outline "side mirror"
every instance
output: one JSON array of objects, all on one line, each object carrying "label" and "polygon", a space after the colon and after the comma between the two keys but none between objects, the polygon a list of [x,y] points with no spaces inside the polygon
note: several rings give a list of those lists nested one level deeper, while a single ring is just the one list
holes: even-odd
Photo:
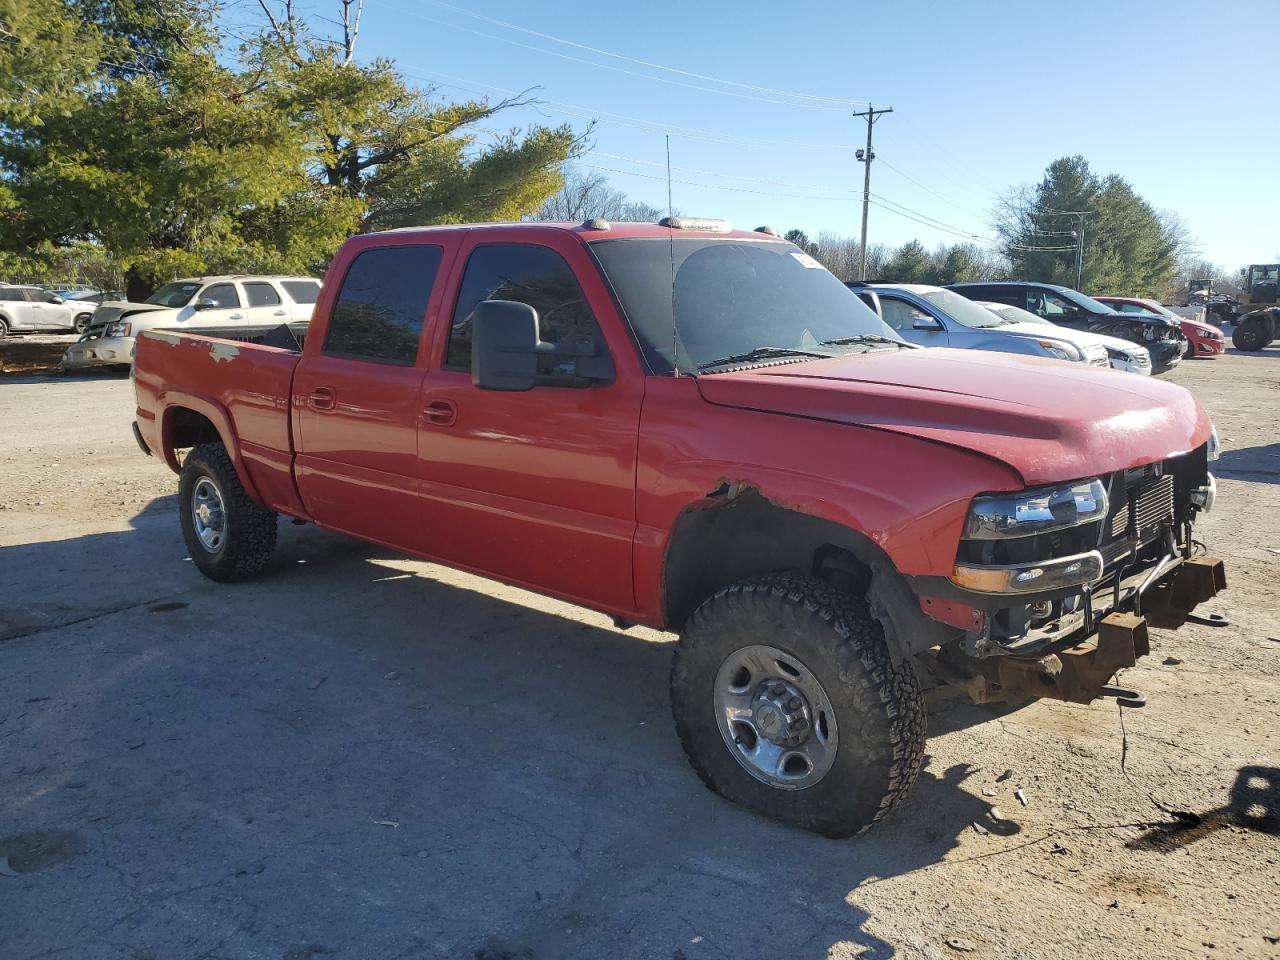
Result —
[{"label": "side mirror", "polygon": [[195,301],[193,305],[194,309],[198,311],[218,307],[217,301],[209,298],[200,298]]},{"label": "side mirror", "polygon": [[58,295],[51,295],[49,302],[56,305],[60,305],[65,303],[66,301],[64,298]]},{"label": "side mirror", "polygon": [[912,328],[919,331],[937,331],[941,329],[941,325],[934,319],[926,315],[917,315],[913,317]]},{"label": "side mirror", "polygon": [[482,389],[513,391],[526,391],[533,388],[537,380],[539,354],[544,346],[540,340],[537,311],[527,304],[500,300],[486,300],[478,303],[471,316],[471,371],[474,385]]}]

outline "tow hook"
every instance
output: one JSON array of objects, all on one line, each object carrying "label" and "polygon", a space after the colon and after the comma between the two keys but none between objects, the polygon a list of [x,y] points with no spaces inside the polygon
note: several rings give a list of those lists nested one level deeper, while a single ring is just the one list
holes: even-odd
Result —
[{"label": "tow hook", "polygon": [[1146,695],[1138,691],[1113,685],[1103,685],[1099,691],[1099,696],[1114,698],[1120,706],[1135,709],[1144,707],[1147,703]]}]

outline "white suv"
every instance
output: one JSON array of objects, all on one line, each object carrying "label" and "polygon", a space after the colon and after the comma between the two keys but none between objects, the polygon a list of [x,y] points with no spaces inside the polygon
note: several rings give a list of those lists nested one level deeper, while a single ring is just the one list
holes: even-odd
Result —
[{"label": "white suv", "polygon": [[290,276],[221,276],[182,279],[164,285],[143,303],[110,302],[100,305],[85,336],[65,352],[60,369],[70,370],[131,364],[136,336],[143,330],[163,328],[194,330],[215,334],[222,327],[229,333],[247,327],[272,327],[282,324],[308,321],[322,284],[314,278]]},{"label": "white suv", "polygon": [[11,332],[45,332],[84,331],[97,305],[66,299],[36,286],[0,284],[0,338]]}]

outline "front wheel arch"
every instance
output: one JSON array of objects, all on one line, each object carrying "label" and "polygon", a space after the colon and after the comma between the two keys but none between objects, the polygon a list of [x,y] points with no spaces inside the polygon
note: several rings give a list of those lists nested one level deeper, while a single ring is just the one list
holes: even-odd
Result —
[{"label": "front wheel arch", "polygon": [[664,620],[669,629],[679,631],[702,602],[727,586],[756,577],[789,571],[826,581],[849,595],[865,596],[872,612],[883,627],[888,649],[894,664],[954,638],[958,631],[923,614],[918,597],[887,554],[865,534],[834,521],[777,505],[753,488],[734,488],[687,508],[677,519],[668,542],[663,565]]}]

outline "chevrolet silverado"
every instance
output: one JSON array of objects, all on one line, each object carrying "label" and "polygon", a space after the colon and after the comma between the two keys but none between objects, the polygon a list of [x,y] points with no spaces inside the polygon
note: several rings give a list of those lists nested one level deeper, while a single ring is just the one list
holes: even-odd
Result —
[{"label": "chevrolet silverado", "polygon": [[249,579],[268,568],[282,515],[606,612],[622,627],[638,623],[679,633],[669,684],[676,729],[693,768],[713,791],[763,814],[830,836],[856,835],[888,812],[918,777],[925,740],[924,691],[964,692],[980,702],[1112,697],[1139,706],[1141,694],[1110,685],[1115,672],[1148,652],[1147,624],[1176,628],[1226,585],[1220,562],[1204,556],[1192,525],[1213,504],[1216,439],[1207,413],[1182,387],[1034,357],[910,346],[809,255],[767,230],[733,231],[721,222],[671,217],[659,224],[515,224],[404,229],[350,238],[332,262],[302,348],[150,329],[137,340],[135,437],[179,474],[179,521],[192,561],[214,581]]}]

